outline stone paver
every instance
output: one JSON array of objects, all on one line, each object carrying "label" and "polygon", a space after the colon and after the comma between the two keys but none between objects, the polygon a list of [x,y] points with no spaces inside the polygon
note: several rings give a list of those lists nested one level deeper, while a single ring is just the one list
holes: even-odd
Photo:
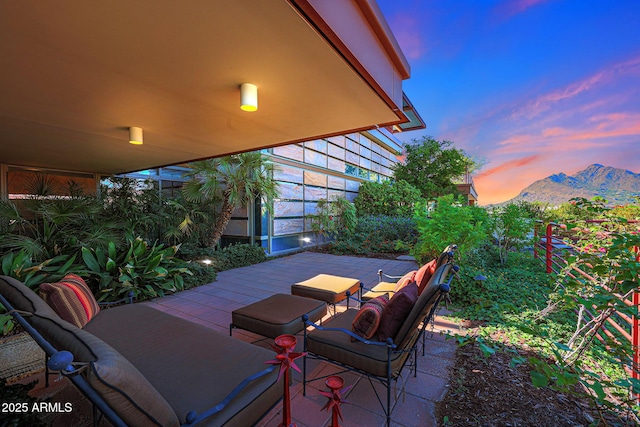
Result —
[{"label": "stone paver", "polygon": [[[313,252],[302,252],[263,263],[218,273],[216,282],[144,303],[177,316],[199,323],[228,335],[231,311],[276,293],[290,294],[290,285],[322,273],[357,278],[368,287],[378,282],[377,270],[382,269],[386,274],[400,276],[418,267],[412,260],[390,260],[331,255]],[[419,349],[417,378],[408,374],[408,368],[403,372],[404,392],[393,414],[393,425],[401,427],[428,427],[437,425],[434,412],[435,403],[444,396],[449,381],[447,368],[453,364],[456,347],[454,340],[445,340],[437,331],[461,332],[460,327],[444,318],[436,317],[434,324],[435,333],[429,333],[426,338],[425,355]],[[353,386],[346,398],[350,403],[343,406],[344,426],[383,426],[385,422],[384,414],[367,379],[353,373],[344,373],[345,384]],[[327,400],[317,392],[325,386],[321,380],[307,386],[307,396],[302,395],[301,376],[295,373],[291,389],[292,403],[292,416],[299,427],[310,426],[318,427],[331,425],[331,413],[320,410]],[[235,329],[233,333],[234,337],[268,348],[272,340],[244,331]],[[278,426],[282,420],[282,405],[278,404],[258,425],[262,427]],[[336,367],[315,361],[308,361],[309,372],[325,374]],[[299,367],[303,361],[297,360]],[[378,391],[384,395],[384,389]]]}]

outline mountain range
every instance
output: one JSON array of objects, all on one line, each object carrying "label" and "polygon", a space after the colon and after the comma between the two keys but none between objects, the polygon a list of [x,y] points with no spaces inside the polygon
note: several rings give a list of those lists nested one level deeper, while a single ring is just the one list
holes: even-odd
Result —
[{"label": "mountain range", "polygon": [[572,198],[579,197],[590,199],[599,196],[607,200],[609,205],[626,204],[635,201],[634,196],[640,196],[640,175],[627,170],[597,164],[593,164],[571,176],[564,173],[555,174],[534,182],[520,192],[520,194],[506,203],[521,201],[536,201],[546,203],[555,206],[567,202]]}]

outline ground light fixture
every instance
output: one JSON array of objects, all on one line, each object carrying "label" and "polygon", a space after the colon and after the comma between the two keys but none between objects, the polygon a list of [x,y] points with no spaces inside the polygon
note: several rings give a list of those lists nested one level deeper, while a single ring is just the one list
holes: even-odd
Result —
[{"label": "ground light fixture", "polygon": [[143,143],[143,132],[142,128],[138,127],[130,127],[129,130],[129,143],[135,145],[142,145]]},{"label": "ground light fixture", "polygon": [[258,107],[258,95],[257,86],[253,84],[249,83],[245,83],[240,86],[241,102],[240,108],[244,111],[252,112],[257,111]]}]

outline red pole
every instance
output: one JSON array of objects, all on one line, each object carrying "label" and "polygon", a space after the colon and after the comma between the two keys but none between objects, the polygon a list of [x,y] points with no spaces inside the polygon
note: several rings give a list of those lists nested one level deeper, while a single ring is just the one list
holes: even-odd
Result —
[{"label": "red pole", "polygon": [[533,253],[534,259],[537,259],[538,257],[537,247],[538,243],[538,223],[536,222],[535,226],[534,224],[534,228]]},{"label": "red pole", "polygon": [[546,230],[546,273],[552,273],[552,223],[548,223]]},{"label": "red pole", "polygon": [[[640,379],[640,332],[638,316],[633,315],[632,332],[633,359],[632,374],[632,378],[637,380]],[[636,308],[636,310],[640,308],[640,292],[636,289],[633,293],[633,304]],[[639,254],[636,257],[636,261],[640,262],[640,249],[638,246],[634,246],[634,251]],[[640,404],[640,394],[636,394],[636,399]]]}]

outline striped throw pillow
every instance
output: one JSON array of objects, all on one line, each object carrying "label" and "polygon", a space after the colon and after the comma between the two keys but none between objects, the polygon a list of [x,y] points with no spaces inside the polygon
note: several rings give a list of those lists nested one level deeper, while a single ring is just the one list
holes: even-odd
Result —
[{"label": "striped throw pillow", "polygon": [[56,313],[63,319],[80,328],[84,327],[100,310],[99,306],[89,288],[80,276],[73,274],[67,274],[60,282],[52,283],[42,283],[39,288],[43,298]]},{"label": "striped throw pillow", "polygon": [[[369,301],[363,305],[352,322],[352,331],[358,335],[366,339],[369,339],[373,337],[377,331],[381,321],[382,313],[389,300],[389,294],[386,293]],[[352,336],[351,341],[357,341]]]}]

